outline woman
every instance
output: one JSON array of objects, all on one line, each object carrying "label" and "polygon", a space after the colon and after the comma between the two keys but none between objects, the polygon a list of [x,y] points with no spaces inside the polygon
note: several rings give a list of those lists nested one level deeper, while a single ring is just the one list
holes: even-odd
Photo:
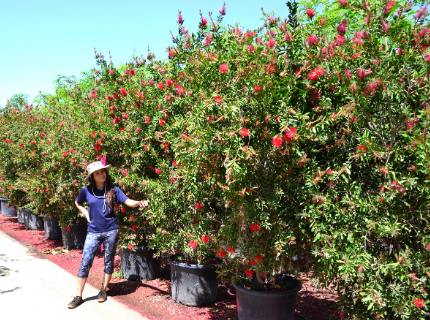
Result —
[{"label": "woman", "polygon": [[[77,295],[68,305],[69,308],[75,308],[83,302],[82,297],[82,293],[97,250],[103,243],[104,253],[104,261],[105,265],[104,278],[98,297],[98,302],[103,302],[107,300],[106,290],[112,276],[115,254],[119,237],[117,218],[114,212],[115,203],[124,204],[132,208],[140,206],[145,208],[149,203],[146,201],[135,201],[128,198],[119,188],[112,186],[111,180],[108,173],[111,166],[106,164],[105,156],[101,161],[94,162],[87,166],[88,174],[85,179],[90,185],[82,189],[75,201],[75,204],[79,210],[86,218],[88,222],[88,231],[84,247],[82,260],[78,275]],[[86,201],[88,204],[88,211],[83,205]]]}]

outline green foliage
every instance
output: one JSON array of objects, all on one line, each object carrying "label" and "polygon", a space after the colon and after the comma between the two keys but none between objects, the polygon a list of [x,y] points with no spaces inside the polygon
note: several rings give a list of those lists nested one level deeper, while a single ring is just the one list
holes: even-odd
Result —
[{"label": "green foliage", "polygon": [[312,1],[297,9],[291,1],[289,21],[264,14],[264,29],[252,30],[222,26],[222,15],[205,23],[202,16],[198,32],[191,34],[179,23],[179,33],[166,61],[156,61],[150,54],[147,60],[138,59],[119,68],[106,62],[102,54],[95,53],[99,68],[85,74],[81,80],[58,77],[56,95],[42,95],[41,108],[3,110],[1,122],[2,150],[15,156],[1,156],[2,194],[14,201],[60,217],[66,225],[77,219],[73,201],[82,186],[85,166],[105,153],[116,185],[133,199],[150,198],[150,206],[142,211],[117,208],[123,246],[148,244],[168,253],[187,253],[193,262],[205,263],[215,255],[225,260],[219,269],[221,276],[235,280],[254,281],[254,288],[259,290],[278,273],[295,273],[306,266],[322,286],[336,285],[340,296],[339,313],[355,319],[383,319],[423,318],[425,310],[428,289],[430,237],[428,226],[430,164],[428,130],[429,116],[430,32],[426,20],[415,18],[416,12],[406,4],[374,1],[363,7],[363,1],[348,1],[347,7],[331,0],[315,18],[306,10],[317,5]]}]

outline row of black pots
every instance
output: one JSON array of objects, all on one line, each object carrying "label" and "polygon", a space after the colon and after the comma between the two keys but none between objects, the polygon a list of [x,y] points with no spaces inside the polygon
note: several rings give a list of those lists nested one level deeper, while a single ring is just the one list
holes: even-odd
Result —
[{"label": "row of black pots", "polygon": [[63,246],[67,249],[83,249],[87,232],[87,223],[76,224],[72,224],[68,231],[66,226],[61,227],[58,222],[58,218],[54,216],[42,216],[36,215],[29,210],[21,209],[17,209],[18,223],[25,224],[26,229],[35,230],[45,230],[45,237],[51,240],[63,239]]}]

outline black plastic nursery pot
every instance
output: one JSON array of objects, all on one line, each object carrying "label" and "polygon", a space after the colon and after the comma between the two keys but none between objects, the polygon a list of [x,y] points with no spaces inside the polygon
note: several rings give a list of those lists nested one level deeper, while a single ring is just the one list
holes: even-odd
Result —
[{"label": "black plastic nursery pot", "polygon": [[61,239],[62,237],[62,232],[58,222],[58,218],[53,216],[44,216],[44,223],[45,237],[48,239],[52,240]]},{"label": "black plastic nursery pot", "polygon": [[302,286],[301,282],[289,276],[282,277],[290,284],[290,289],[282,292],[264,292],[247,289],[240,285],[234,284],[237,296],[237,301],[238,319],[241,320],[294,320],[296,303],[298,291],[300,291]]},{"label": "black plastic nursery pot", "polygon": [[42,216],[35,215],[35,214],[30,211],[26,211],[25,221],[25,225],[28,229],[35,230],[44,230],[44,221]]},{"label": "black plastic nursery pot", "polygon": [[188,264],[174,261],[175,256],[171,256],[169,260],[171,272],[171,281],[172,299],[176,302],[190,306],[204,306],[213,304],[216,300],[219,281],[216,271],[218,265],[202,265]]},{"label": "black plastic nursery pot", "polygon": [[61,226],[63,243],[64,248],[69,249],[83,249],[87,233],[87,223],[80,223],[78,224],[73,224],[69,226],[71,230],[67,230],[67,226]]},{"label": "black plastic nursery pot", "polygon": [[18,223],[21,224],[25,224],[25,212],[24,214],[25,209],[21,208],[19,208],[17,209],[17,213]]},{"label": "black plastic nursery pot", "polygon": [[16,206],[9,206],[7,199],[1,199],[1,212],[3,216],[17,216],[17,213]]},{"label": "black plastic nursery pot", "polygon": [[125,279],[132,281],[152,280],[158,277],[160,268],[160,260],[158,257],[154,259],[153,255],[157,251],[144,246],[136,246],[134,251],[128,248],[122,248],[120,256],[121,258],[121,269]]}]

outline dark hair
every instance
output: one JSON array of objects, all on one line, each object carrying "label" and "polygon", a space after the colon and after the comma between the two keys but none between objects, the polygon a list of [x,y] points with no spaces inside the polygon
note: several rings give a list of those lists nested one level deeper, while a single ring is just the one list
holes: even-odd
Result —
[{"label": "dark hair", "polygon": [[[105,169],[104,169],[106,173],[106,192],[107,200],[109,211],[109,213],[114,206],[116,201],[115,196],[114,186],[113,186],[111,178],[107,170]],[[93,172],[90,176],[90,185],[93,191],[96,190],[96,185],[93,176]]]}]

